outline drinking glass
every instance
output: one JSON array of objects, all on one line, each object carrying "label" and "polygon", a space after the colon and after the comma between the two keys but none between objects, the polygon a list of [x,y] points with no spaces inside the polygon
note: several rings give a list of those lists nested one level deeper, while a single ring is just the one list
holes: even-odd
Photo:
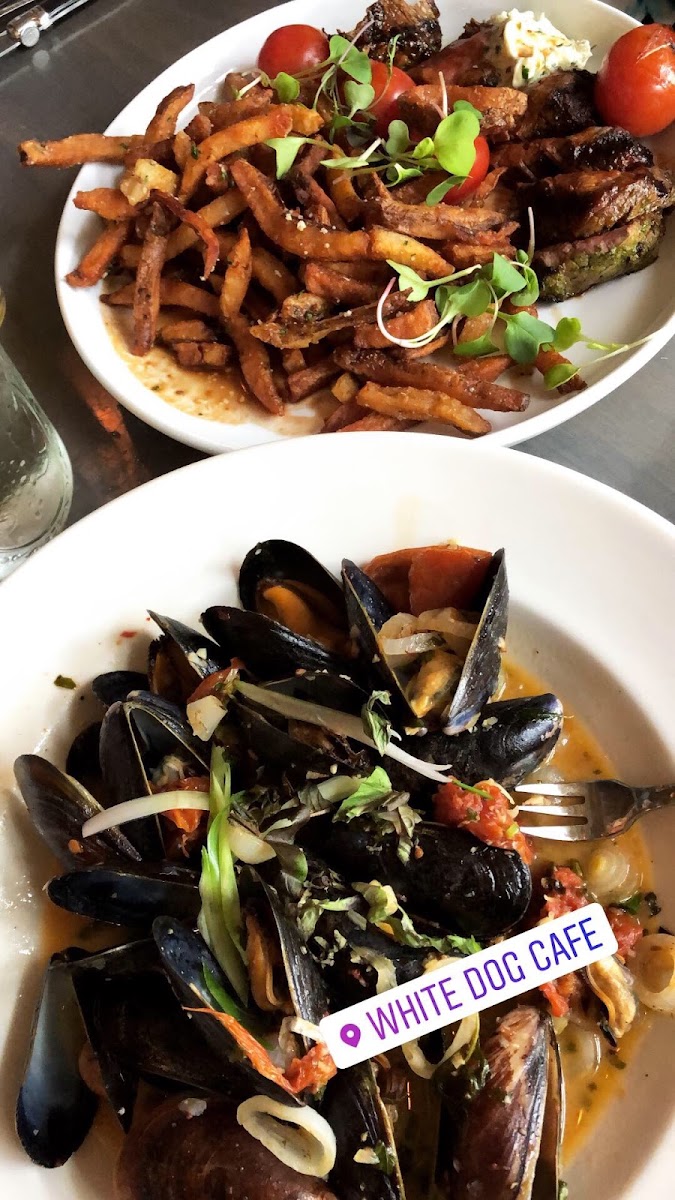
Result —
[{"label": "drinking glass", "polygon": [[[72,470],[66,450],[58,434],[0,344],[0,581],[4,578],[30,554],[62,529],[69,513],[72,497]],[[4,297],[0,289],[0,325],[5,313]]]}]

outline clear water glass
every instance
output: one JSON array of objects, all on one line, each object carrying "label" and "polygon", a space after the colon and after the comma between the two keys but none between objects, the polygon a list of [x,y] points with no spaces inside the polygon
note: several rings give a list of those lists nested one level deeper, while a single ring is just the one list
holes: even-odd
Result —
[{"label": "clear water glass", "polygon": [[[72,470],[66,450],[58,434],[9,358],[0,345],[0,580],[4,578],[29,555],[62,529],[69,513],[72,497]],[[4,315],[4,299],[0,291],[0,324]]]}]

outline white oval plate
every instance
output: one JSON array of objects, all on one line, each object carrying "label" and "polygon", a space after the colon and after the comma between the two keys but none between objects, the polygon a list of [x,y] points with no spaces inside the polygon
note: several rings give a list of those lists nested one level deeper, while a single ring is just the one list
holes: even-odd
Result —
[{"label": "white oval plate", "polygon": [[[12,762],[19,753],[37,750],[62,761],[71,737],[98,712],[86,685],[97,672],[127,665],[142,667],[152,629],[146,621],[146,607],[195,623],[206,605],[236,602],[236,574],[244,554],[259,539],[284,536],[304,544],[334,570],[345,555],[362,562],[379,551],[452,539],[483,548],[506,546],[512,596],[508,642],[512,653],[564,698],[598,738],[622,777],[634,783],[675,779],[675,732],[672,719],[672,664],[675,659],[675,530],[660,518],[604,486],[546,462],[486,445],[477,481],[475,454],[462,443],[421,435],[363,434],[337,439],[304,439],[200,462],[127,494],[71,528],[42,550],[0,588],[0,638],[4,685],[0,705],[0,1032],[6,1048],[0,1078],[0,1195],[36,1200],[110,1200],[111,1148],[94,1132],[69,1165],[50,1173],[32,1166],[24,1157],[11,1129],[15,1096],[43,959],[38,951],[43,908],[40,892],[51,866],[12,787]],[[630,1068],[621,1074],[622,1100],[616,1099],[569,1173],[571,1200],[672,1200],[672,1166],[675,1153],[675,1022],[661,1020],[651,1028]],[[675,811],[654,814],[645,820],[665,926],[675,926]],[[57,673],[71,676],[79,685],[74,693],[53,686]],[[140,630],[132,640],[120,637],[123,630]]]},{"label": "white oval plate", "polygon": [[[585,296],[550,308],[556,319],[562,314],[578,316],[587,335],[604,342],[630,343],[653,332],[652,340],[638,349],[587,370],[588,389],[566,398],[546,393],[539,381],[526,381],[533,393],[528,409],[521,413],[486,413],[494,431],[477,441],[482,444],[511,445],[546,431],[582,411],[627,380],[657,353],[675,331],[675,295],[671,286],[675,256],[675,220],[671,221],[657,262],[641,273],[595,288]],[[125,407],[153,427],[182,442],[209,453],[252,446],[288,436],[257,423],[227,424],[181,412],[144,385],[114,348],[103,318],[98,289],[72,289],[64,280],[94,238],[101,224],[95,216],[75,209],[71,201],[76,191],[114,184],[119,169],[93,164],[80,171],[65,206],[58,233],[55,258],[56,286],[63,319],[76,349],[93,374]],[[167,69],[128,104],[107,130],[117,135],[143,131],[160,98],[178,84],[197,83],[193,112],[197,102],[214,94],[226,71],[251,64],[270,31],[290,22],[322,23],[328,30],[352,28],[365,11],[367,0],[324,0],[320,11],[308,0],[297,0],[253,17],[205,43]],[[545,13],[569,36],[589,38],[596,51],[590,67],[596,70],[607,48],[636,21],[596,0],[548,0]],[[442,3],[444,40],[452,40],[471,17],[486,18],[499,8],[494,0],[454,0],[452,6]],[[657,140],[675,159],[675,133]],[[593,356],[575,348],[575,361],[590,361]],[[311,411],[305,406],[293,406],[295,414]],[[290,434],[293,417],[287,416]]]}]

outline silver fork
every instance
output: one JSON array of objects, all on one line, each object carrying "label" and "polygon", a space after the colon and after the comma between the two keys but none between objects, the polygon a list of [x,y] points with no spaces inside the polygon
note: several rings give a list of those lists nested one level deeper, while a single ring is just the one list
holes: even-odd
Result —
[{"label": "silver fork", "polygon": [[[514,790],[519,796],[526,793],[535,798],[547,799],[549,803],[532,803],[528,800],[522,801],[519,813],[520,828],[527,836],[570,842],[595,840],[600,838],[616,836],[626,831],[642,814],[657,810],[675,802],[675,785],[634,788],[615,780],[595,780],[579,783],[535,783],[518,785]],[[522,825],[523,816],[529,813],[573,819],[564,823]],[[561,804],[554,802],[561,798],[570,802]]]}]

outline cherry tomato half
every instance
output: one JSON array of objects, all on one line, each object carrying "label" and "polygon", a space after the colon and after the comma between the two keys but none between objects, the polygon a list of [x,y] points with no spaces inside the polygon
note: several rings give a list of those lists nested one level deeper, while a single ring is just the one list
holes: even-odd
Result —
[{"label": "cherry tomato half", "polygon": [[656,133],[666,128],[675,118],[675,34],[672,29],[663,25],[653,24],[632,29],[617,40],[606,55],[596,79],[595,92],[595,103],[606,124],[623,127],[635,136],[643,136]]},{"label": "cherry tomato half", "polygon": [[479,185],[485,177],[489,169],[490,151],[486,138],[480,135],[476,139],[474,145],[476,153],[475,161],[468,175],[463,183],[457,185],[449,190],[444,197],[444,203],[453,204],[475,192]]},{"label": "cherry tomato half", "polygon": [[387,137],[389,123],[398,117],[398,99],[401,94],[415,86],[414,81],[403,71],[394,65],[390,73],[387,64],[383,63],[378,60],[371,60],[372,72],[371,83],[375,93],[375,98],[372,103],[369,110],[376,118],[375,131],[379,136]]},{"label": "cherry tomato half", "polygon": [[258,67],[273,80],[281,71],[293,75],[324,62],[329,57],[329,43],[325,34],[317,28],[302,24],[294,24],[278,28],[267,38],[258,56]]}]

